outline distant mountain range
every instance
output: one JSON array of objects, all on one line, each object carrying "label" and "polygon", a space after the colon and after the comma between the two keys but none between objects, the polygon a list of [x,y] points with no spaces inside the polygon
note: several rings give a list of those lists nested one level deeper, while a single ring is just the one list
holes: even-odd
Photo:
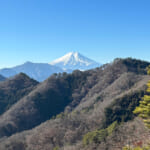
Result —
[{"label": "distant mountain range", "polygon": [[0,70],[0,74],[6,77],[11,77],[17,74],[21,73],[21,72],[26,74],[32,78],[33,78],[38,81],[42,81],[44,80],[54,73],[64,72],[63,71],[60,67],[59,69],[59,67],[50,65],[46,63],[37,63],[27,62],[23,64],[12,68],[5,68]]},{"label": "distant mountain range", "polygon": [[55,60],[48,64],[49,63],[37,63],[27,62],[21,65],[16,66],[11,68],[6,68],[0,69],[0,74],[3,76],[8,78],[20,73],[24,73],[38,81],[43,81],[48,78],[48,77],[54,73],[60,73],[65,72],[69,73],[77,69],[82,71],[98,67],[100,66],[100,64],[90,59],[85,57],[79,53],[75,52],[70,52],[64,56]]}]

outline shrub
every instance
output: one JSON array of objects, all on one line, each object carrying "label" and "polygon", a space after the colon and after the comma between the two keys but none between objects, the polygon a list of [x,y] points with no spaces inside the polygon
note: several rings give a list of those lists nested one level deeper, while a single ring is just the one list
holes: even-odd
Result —
[{"label": "shrub", "polygon": [[84,135],[83,139],[83,143],[85,146],[93,143],[97,144],[98,143],[102,143],[100,142],[105,141],[106,137],[112,134],[112,133],[116,128],[118,125],[118,124],[116,121],[113,123],[105,129],[102,129],[98,130],[98,129],[94,131],[89,132],[85,135]]},{"label": "shrub", "polygon": [[124,147],[123,150],[150,150],[150,146],[147,146],[142,148],[140,147],[131,148],[129,147]]}]

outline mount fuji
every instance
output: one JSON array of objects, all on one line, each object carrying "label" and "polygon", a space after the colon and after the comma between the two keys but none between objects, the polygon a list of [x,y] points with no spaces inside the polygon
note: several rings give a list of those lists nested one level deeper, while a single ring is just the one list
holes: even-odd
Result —
[{"label": "mount fuji", "polygon": [[54,65],[59,67],[63,69],[64,71],[71,70],[75,70],[77,69],[82,71],[94,68],[99,67],[101,64],[86,57],[77,52],[70,52],[65,55],[49,63],[50,65]]}]

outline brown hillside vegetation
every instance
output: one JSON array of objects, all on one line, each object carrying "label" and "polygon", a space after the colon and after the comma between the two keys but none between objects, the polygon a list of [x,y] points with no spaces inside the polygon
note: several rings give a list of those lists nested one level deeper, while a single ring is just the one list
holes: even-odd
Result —
[{"label": "brown hillside vegetation", "polygon": [[135,144],[139,142],[146,143],[150,137],[150,133],[144,126],[142,122],[132,113],[136,106],[138,106],[141,98],[143,96],[146,89],[146,84],[150,78],[150,77],[146,75],[146,68],[150,63],[129,58],[127,59],[116,59],[113,63],[105,65],[99,68],[85,72],[75,71],[71,74],[61,74],[52,76],[44,82],[40,84],[28,94],[28,95],[21,99],[0,117],[0,149],[5,150],[97,150],[121,150],[124,145],[131,144]]}]

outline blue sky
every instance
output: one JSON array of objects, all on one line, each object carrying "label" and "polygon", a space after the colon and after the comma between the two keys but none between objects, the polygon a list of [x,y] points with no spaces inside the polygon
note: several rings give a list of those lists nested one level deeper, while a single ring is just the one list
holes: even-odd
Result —
[{"label": "blue sky", "polygon": [[26,61],[41,62],[49,62],[71,51],[77,51],[86,56],[99,62],[104,63],[112,61],[115,57],[131,57],[138,58],[150,61],[150,8],[149,10],[150,0],[1,0],[0,3],[0,68],[4,67],[8,67],[23,63]]}]

